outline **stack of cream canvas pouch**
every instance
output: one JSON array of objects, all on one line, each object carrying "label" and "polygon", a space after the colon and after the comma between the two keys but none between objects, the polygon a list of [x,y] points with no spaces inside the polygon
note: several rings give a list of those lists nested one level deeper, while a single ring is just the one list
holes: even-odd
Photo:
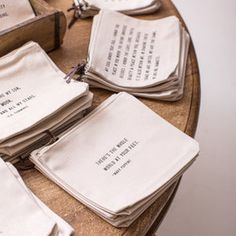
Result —
[{"label": "stack of cream canvas pouch", "polygon": [[39,45],[33,42],[29,42],[20,48],[1,58],[0,59],[0,149],[0,153],[4,160],[15,161],[17,157],[27,155],[34,149],[39,147],[50,139],[63,131],[81,118],[85,110],[90,107],[93,95],[89,92],[87,83],[73,81],[68,82],[65,78],[65,74],[59,70]]},{"label": "stack of cream canvas pouch", "polygon": [[51,236],[55,235],[60,236],[70,236],[73,232],[73,228],[67,223],[57,215],[53,212],[42,202],[27,188],[16,169],[9,163],[5,163],[0,157],[0,179],[1,177],[0,186],[1,192],[0,197],[0,201],[1,205],[0,210],[0,234],[3,236],[19,236],[17,235],[26,236],[36,235],[41,236]]},{"label": "stack of cream canvas pouch", "polygon": [[99,10],[106,9],[112,10],[114,11],[118,11],[128,15],[133,15],[146,14],[154,12],[159,9],[161,4],[159,0],[74,0],[74,3],[76,11],[76,17],[79,18],[83,18],[97,14]]},{"label": "stack of cream canvas pouch", "polygon": [[5,30],[9,28],[19,24],[25,21],[35,17],[35,14],[33,10],[29,1],[30,0],[16,0],[18,1],[10,0],[0,0],[0,31]]},{"label": "stack of cream canvas pouch", "polygon": [[198,143],[194,140],[167,122],[134,97],[126,93],[119,93],[110,97],[81,121],[81,123],[55,143],[34,151],[30,157],[31,161],[36,165],[36,168],[70,194],[83,203],[112,225],[119,227],[127,227],[170,186],[173,182],[177,180],[190,165],[193,162],[199,151]]},{"label": "stack of cream canvas pouch", "polygon": [[137,96],[155,99],[173,101],[180,99],[183,94],[185,71],[187,57],[189,44],[189,36],[182,26],[179,20],[175,16],[167,17],[162,19],[149,21],[132,18],[117,12],[102,10],[98,15],[94,17],[85,73],[84,80],[92,86],[118,92],[125,91]]}]

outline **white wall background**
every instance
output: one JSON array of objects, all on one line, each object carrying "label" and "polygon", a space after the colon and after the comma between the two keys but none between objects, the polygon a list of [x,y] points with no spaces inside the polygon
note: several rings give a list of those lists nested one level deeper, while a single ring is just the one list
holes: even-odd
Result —
[{"label": "white wall background", "polygon": [[236,67],[236,0],[173,0],[179,11],[187,24],[193,40],[198,58],[201,76],[201,87],[202,91],[201,100],[201,107],[199,123],[197,131],[196,138],[200,143],[201,153],[197,161],[185,175],[178,191],[175,199],[166,217],[156,234],[160,236],[236,236],[236,77],[235,73]]}]

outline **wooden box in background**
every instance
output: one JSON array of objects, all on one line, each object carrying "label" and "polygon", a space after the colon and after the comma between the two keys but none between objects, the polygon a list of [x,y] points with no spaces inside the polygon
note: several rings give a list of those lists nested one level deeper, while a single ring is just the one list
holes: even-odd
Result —
[{"label": "wooden box in background", "polygon": [[48,5],[45,1],[41,0],[30,0],[36,14],[36,17],[33,18],[8,29],[0,31],[0,57],[11,51],[21,46],[29,41],[34,41],[40,44],[43,49],[48,52],[59,47],[62,44],[64,35],[65,35],[67,25],[65,16],[63,12],[52,7]]}]

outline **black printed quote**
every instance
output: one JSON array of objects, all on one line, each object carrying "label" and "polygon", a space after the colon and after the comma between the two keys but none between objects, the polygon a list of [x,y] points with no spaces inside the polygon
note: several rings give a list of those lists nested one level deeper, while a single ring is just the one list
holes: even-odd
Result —
[{"label": "black printed quote", "polygon": [[23,111],[28,108],[28,104],[31,100],[35,99],[36,96],[32,94],[27,95],[22,98],[22,96],[18,96],[18,99],[12,99],[17,96],[16,95],[20,95],[22,90],[20,87],[16,86],[3,92],[0,92],[0,117],[3,116],[8,118],[13,116]]},{"label": "black printed quote", "polygon": [[103,171],[110,173],[113,177],[121,173],[121,171],[122,171],[127,168],[127,166],[131,164],[132,160],[131,161],[130,155],[136,148],[139,144],[139,142],[135,140],[136,141],[131,141],[126,138],[124,138],[115,145],[106,153],[95,162],[96,165],[100,167]]},{"label": "black printed quote", "polygon": [[116,24],[112,33],[112,39],[109,46],[108,51],[107,57],[104,70],[108,73],[120,79],[133,80],[137,81],[156,80],[160,61],[160,56],[154,54],[154,49],[158,42],[158,35],[156,30],[147,33],[136,30],[128,25],[124,25]]}]

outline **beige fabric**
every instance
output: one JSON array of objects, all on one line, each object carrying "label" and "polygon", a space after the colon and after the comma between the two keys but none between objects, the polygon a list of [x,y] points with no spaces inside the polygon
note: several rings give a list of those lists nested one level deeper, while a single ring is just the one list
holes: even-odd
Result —
[{"label": "beige fabric", "polygon": [[128,11],[130,10],[134,11],[138,9],[143,9],[150,6],[155,4],[160,1],[152,0],[128,0],[130,1],[124,0],[81,0],[76,1],[76,0],[75,1],[76,6],[78,2],[84,3],[83,2],[89,3],[88,4],[88,5],[94,8],[101,9],[107,9],[115,11]]},{"label": "beige fabric", "polygon": [[[74,0],[75,5],[77,6],[81,6],[82,10],[86,11],[90,11],[90,12],[95,14],[95,12],[101,10],[106,9],[114,11],[119,11],[124,13],[128,15],[132,15],[145,14],[150,13],[155,11],[159,8],[161,4],[159,0],[107,0]],[[83,13],[88,15],[88,13]]]},{"label": "beige fabric", "polygon": [[93,96],[88,89],[88,84],[72,80],[69,84],[64,79],[65,75],[52,61],[37,43],[30,42],[1,58],[0,59],[0,149],[0,153],[10,156],[16,155],[42,137],[43,133],[48,130],[55,131],[59,130],[64,126],[79,117],[87,108],[91,106]]},{"label": "beige fabric", "polygon": [[19,0],[15,1],[11,0],[1,0],[0,3],[0,31],[4,30],[19,24],[34,17],[35,17],[35,15],[30,3],[29,0]]},{"label": "beige fabric", "polygon": [[197,142],[168,123],[132,96],[126,93],[120,93],[109,98],[91,113],[81,121],[81,123],[64,136],[56,143],[50,146],[34,151],[30,158],[39,170],[48,177],[80,201],[85,204],[110,223],[116,226],[129,226],[176,178],[180,176],[193,161],[198,153],[199,149]]},{"label": "beige fabric", "polygon": [[[74,103],[70,106],[66,107],[66,109],[61,111],[60,114],[59,114],[40,123],[33,128],[17,135],[15,137],[11,138],[0,144],[1,152],[11,156],[19,152],[23,149],[27,148],[31,144],[41,138],[45,135],[44,131],[49,130],[53,133],[57,133],[57,130],[68,123],[72,122],[72,121],[74,117],[76,121],[77,120],[83,117],[83,111],[90,107],[91,105],[92,100],[93,96],[91,92],[86,96],[85,96]],[[60,119],[57,118],[60,117]]]},{"label": "beige fabric", "polygon": [[8,163],[6,163],[8,167],[12,173],[19,182],[19,183],[27,192],[33,201],[35,201],[37,204],[47,216],[55,222],[56,222],[56,226],[54,230],[55,234],[58,236],[70,236],[74,231],[72,227],[66,222],[51,210],[37,197],[29,190],[23,181],[23,180],[16,169],[12,164]]},{"label": "beige fabric", "polygon": [[51,235],[56,225],[56,222],[43,212],[39,206],[32,199],[29,195],[27,191],[20,185],[18,180],[14,176],[4,162],[0,158],[0,190],[1,188],[0,201],[1,206],[0,209],[0,231],[2,236],[29,236],[33,235],[37,236],[46,236]]},{"label": "beige fabric", "polygon": [[74,0],[74,2],[75,6],[79,7],[80,6],[81,11],[77,11],[78,17],[80,17],[84,18],[90,16],[96,15],[100,9],[101,10],[106,9],[114,11],[118,11],[128,15],[133,15],[146,14],[154,12],[160,8],[161,4],[159,0],[128,0],[130,1],[124,0]]},{"label": "beige fabric", "polygon": [[84,77],[84,81],[88,83],[92,86],[106,89],[118,92],[125,91],[137,96],[173,101],[181,98],[183,94],[185,71],[189,42],[189,36],[182,26],[177,18],[173,16],[164,18],[159,20],[148,21],[132,18],[117,12],[102,10],[94,19],[92,29],[88,55],[88,63]]}]

